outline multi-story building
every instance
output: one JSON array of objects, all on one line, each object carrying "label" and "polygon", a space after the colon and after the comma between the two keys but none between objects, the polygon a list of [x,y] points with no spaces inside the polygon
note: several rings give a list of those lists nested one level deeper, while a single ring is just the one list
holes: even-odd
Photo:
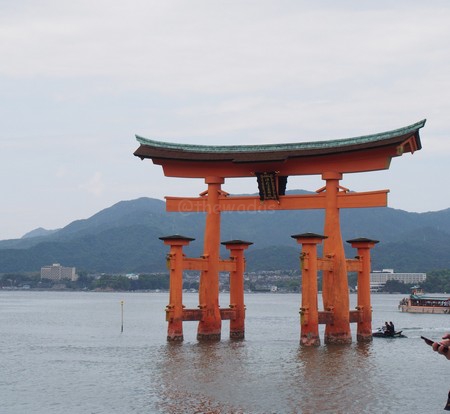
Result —
[{"label": "multi-story building", "polygon": [[45,266],[41,268],[41,279],[48,279],[57,281],[62,280],[68,280],[75,281],[78,279],[78,275],[76,273],[76,267],[64,267],[57,263],[50,266]]},{"label": "multi-story building", "polygon": [[372,291],[377,291],[384,287],[387,281],[395,280],[406,284],[420,284],[426,280],[426,273],[394,273],[394,269],[384,269],[380,271],[374,271],[370,273],[370,285]]}]

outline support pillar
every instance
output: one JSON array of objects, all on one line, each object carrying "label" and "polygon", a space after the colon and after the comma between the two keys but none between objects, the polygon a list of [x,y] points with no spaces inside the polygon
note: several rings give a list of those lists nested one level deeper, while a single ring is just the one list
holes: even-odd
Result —
[{"label": "support pillar", "polygon": [[329,311],[333,312],[333,324],[326,324],[325,333],[325,343],[330,344],[342,344],[351,343],[352,339],[351,337],[349,313],[349,300],[347,270],[345,254],[341,235],[339,211],[337,200],[340,187],[339,180],[342,179],[342,174],[335,172],[326,172],[321,176],[326,181],[325,192],[326,201],[325,214],[325,224],[324,233],[328,237],[324,242],[324,257],[332,260],[333,265],[331,270],[327,270],[323,272],[323,282],[322,286],[323,300],[325,311]]},{"label": "support pillar", "polygon": [[199,297],[199,308],[203,310],[203,317],[198,326],[197,335],[197,340],[220,340],[221,336],[221,318],[219,304],[219,271],[220,249],[220,211],[219,196],[221,192],[221,186],[224,182],[223,177],[206,177],[205,181],[208,186],[206,194],[207,198],[206,209],[206,221],[204,241],[204,257],[208,263],[208,268],[202,272],[200,276]]},{"label": "support pillar", "polygon": [[183,317],[182,291],[183,279],[182,281],[183,272],[183,246],[187,245],[195,239],[177,235],[173,235],[159,238],[163,240],[165,245],[170,245],[170,251],[167,257],[170,271],[169,292],[169,303],[166,308],[166,319],[168,322],[167,340],[173,342],[183,341],[183,325],[182,327]]},{"label": "support pillar", "polygon": [[244,250],[254,243],[240,240],[230,240],[232,241],[222,242],[222,243],[230,252],[230,257],[235,263],[235,270],[230,272],[230,308],[236,311],[235,317],[230,320],[230,339],[243,339],[245,336],[245,315],[244,292],[244,277],[245,265]]},{"label": "support pillar", "polygon": [[312,233],[304,233],[291,236],[296,239],[298,243],[302,245],[301,261],[302,283],[302,302],[300,312],[301,318],[300,322],[301,326],[300,344],[304,346],[320,346],[320,340],[318,328],[319,323],[318,308],[317,261],[317,245],[322,243],[325,236]]},{"label": "support pillar", "polygon": [[352,245],[352,247],[357,249],[358,257],[361,262],[361,266],[358,274],[357,287],[357,310],[363,314],[357,326],[357,342],[368,342],[372,341],[372,313],[370,291],[370,267],[371,269],[370,250],[378,241],[365,238],[359,238],[346,241]]}]

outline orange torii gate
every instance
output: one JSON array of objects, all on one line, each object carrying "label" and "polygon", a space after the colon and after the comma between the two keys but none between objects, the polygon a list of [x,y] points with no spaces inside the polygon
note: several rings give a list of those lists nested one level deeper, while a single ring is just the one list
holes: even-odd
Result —
[{"label": "orange torii gate", "polygon": [[[324,235],[305,233],[292,236],[302,245],[301,263],[302,269],[301,344],[306,345],[319,345],[318,324],[325,324],[325,343],[351,343],[350,321],[358,323],[357,340],[371,341],[370,266],[370,250],[378,241],[363,238],[347,241],[358,250],[357,259],[346,259],[341,234],[339,211],[343,208],[386,207],[388,190],[365,192],[351,192],[339,184],[344,174],[388,169],[392,158],[421,149],[419,130],[426,124],[424,120],[396,130],[360,137],[336,140],[285,144],[230,146],[187,145],[157,141],[135,136],[140,145],[134,154],[142,159],[150,158],[154,164],[161,165],[166,176],[188,178],[203,178],[208,188],[197,197],[166,197],[166,209],[170,212],[206,212],[206,221],[203,256],[199,258],[185,258],[181,249],[193,239],[177,235],[160,238],[171,247],[168,257],[170,269],[170,299],[165,314],[169,323],[168,340],[183,340],[182,321],[199,320],[197,340],[221,339],[221,320],[230,319],[230,337],[243,338],[245,310],[243,295],[244,250],[252,243],[240,240],[234,240],[223,243],[231,253],[229,261],[220,259],[220,212],[230,211],[325,209]],[[324,186],[311,195],[284,195],[288,175],[320,175],[325,182]],[[200,270],[199,309],[185,309],[182,303],[182,274],[185,269]],[[259,196],[231,196],[220,188],[227,178],[257,176]],[[230,308],[219,308],[219,271],[230,271]],[[348,271],[358,271],[358,307],[353,311],[349,310]],[[322,290],[324,310],[319,312],[317,302],[317,273],[320,269],[323,273]],[[317,258],[317,246],[323,241],[323,258]]]}]

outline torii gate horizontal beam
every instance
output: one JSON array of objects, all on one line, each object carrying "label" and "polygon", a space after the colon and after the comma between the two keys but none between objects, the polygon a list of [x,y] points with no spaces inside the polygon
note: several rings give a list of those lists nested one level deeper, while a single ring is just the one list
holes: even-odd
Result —
[{"label": "torii gate horizontal beam", "polygon": [[[322,193],[306,195],[290,195],[280,196],[278,200],[269,200],[261,201],[258,196],[220,196],[218,208],[222,211],[233,211],[237,212],[252,211],[287,210],[312,209],[322,209],[326,208],[326,195],[323,191]],[[346,192],[342,192],[338,193],[337,208],[352,208],[383,207],[387,207],[387,195],[390,190],[381,190],[377,191],[352,193]],[[166,211],[171,212],[207,212],[207,197],[195,197],[191,198],[181,197],[166,197]]]},{"label": "torii gate horizontal beam", "polygon": [[166,176],[189,178],[204,178],[211,176],[227,178],[254,177],[257,172],[276,171],[281,176],[319,175],[327,171],[334,171],[343,174],[382,170],[388,169],[392,158],[400,156],[405,153],[413,153],[421,148],[419,130],[425,125],[425,119],[414,124],[399,129],[371,135],[337,140],[263,145],[212,146],[181,144],[157,141],[135,136],[140,145],[134,154],[142,159],[152,159],[154,164],[161,165]]}]

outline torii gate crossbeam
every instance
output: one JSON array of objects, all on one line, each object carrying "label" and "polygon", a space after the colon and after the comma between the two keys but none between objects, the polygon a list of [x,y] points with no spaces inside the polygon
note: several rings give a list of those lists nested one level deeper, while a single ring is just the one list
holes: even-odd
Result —
[{"label": "torii gate crossbeam", "polygon": [[[251,196],[236,196],[230,197],[226,195],[219,196],[218,201],[220,207],[220,211],[231,211],[235,212],[254,211],[289,210],[310,209],[326,209],[326,194],[322,192],[317,194],[305,195],[291,195],[279,196],[279,200],[266,200],[262,203],[259,197]],[[390,190],[379,190],[381,191],[363,192],[356,193],[348,192],[340,192],[337,196],[337,208],[343,208],[372,207],[383,207],[387,206],[387,195]],[[165,197],[166,201],[166,210],[169,212],[207,212],[207,198],[204,196],[191,198],[181,197]]]}]

